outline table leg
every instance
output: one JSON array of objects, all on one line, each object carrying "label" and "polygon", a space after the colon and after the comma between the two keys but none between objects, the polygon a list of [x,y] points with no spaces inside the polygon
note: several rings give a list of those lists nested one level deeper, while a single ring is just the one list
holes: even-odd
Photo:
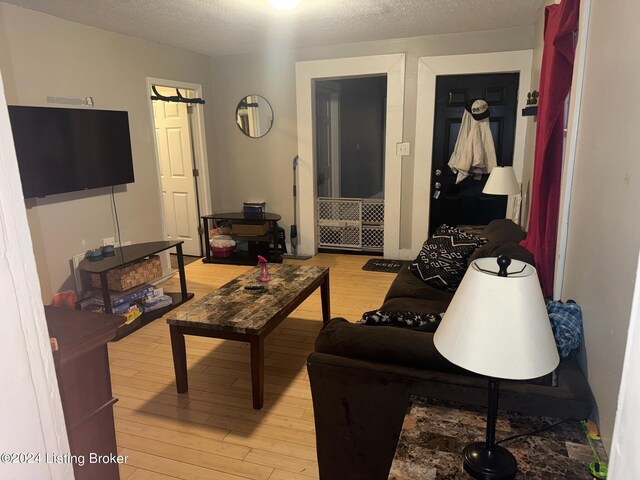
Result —
[{"label": "table leg", "polygon": [[188,388],[186,353],[185,339],[183,334],[179,332],[178,326],[173,325],[169,325],[175,374],[177,391],[179,393],[187,393]]},{"label": "table leg", "polygon": [[109,314],[113,313],[113,311],[110,293],[108,282],[108,271],[99,273],[100,277],[102,293],[103,297],[103,303],[105,308],[105,312]]},{"label": "table leg", "polygon": [[202,218],[204,233],[203,232],[204,237],[205,251],[204,253],[206,261],[209,262],[211,259],[211,247],[209,239],[209,219],[204,217]]},{"label": "table leg", "polygon": [[179,278],[181,290],[181,297],[183,301],[187,301],[187,290],[186,279],[185,275],[183,253],[182,248],[182,244],[178,244],[175,246],[179,273]]},{"label": "table leg", "polygon": [[273,262],[280,263],[282,260],[279,251],[278,242],[277,221],[272,221],[272,227],[271,225],[272,235],[273,249],[270,253],[272,257],[271,261]]},{"label": "table leg", "polygon": [[330,319],[330,299],[329,276],[329,272],[327,272],[321,285],[321,299],[322,309],[323,323],[327,323]]},{"label": "table leg", "polygon": [[258,410],[262,408],[263,404],[264,390],[264,342],[263,338],[259,336],[255,336],[250,338],[251,362],[251,374],[252,386],[253,408]]}]

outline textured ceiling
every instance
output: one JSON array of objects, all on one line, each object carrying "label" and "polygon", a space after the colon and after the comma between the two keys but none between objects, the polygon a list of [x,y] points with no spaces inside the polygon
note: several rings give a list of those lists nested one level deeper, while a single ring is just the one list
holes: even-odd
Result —
[{"label": "textured ceiling", "polygon": [[545,4],[545,0],[302,0],[298,7],[290,11],[279,11],[269,6],[266,0],[4,0],[2,1],[77,22],[214,56],[242,53],[264,50],[272,44],[281,46],[284,41],[294,47],[303,47],[436,34],[476,31],[535,24],[538,9]]}]

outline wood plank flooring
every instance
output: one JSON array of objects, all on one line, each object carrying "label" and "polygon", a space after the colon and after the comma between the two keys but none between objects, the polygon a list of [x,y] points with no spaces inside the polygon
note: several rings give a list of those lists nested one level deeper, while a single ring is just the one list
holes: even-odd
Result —
[{"label": "wood plank flooring", "polygon": [[[222,340],[187,336],[187,359],[189,370],[189,391],[185,394],[176,394],[168,327],[163,317],[119,341],[108,344],[113,392],[119,400],[115,405],[116,429],[119,453],[128,456],[128,462],[120,467],[122,480],[210,479],[303,480],[318,478],[312,401],[305,362],[322,323],[320,295],[318,290],[267,337],[265,347],[265,400],[263,410],[257,411],[252,408],[248,344]],[[356,321],[366,311],[380,306],[395,274],[363,271],[362,267],[370,257],[346,255],[320,254],[307,261],[285,260],[292,264],[330,266],[331,316]],[[188,288],[198,298],[248,270],[248,267],[206,264],[198,261],[186,266]],[[164,285],[168,291],[179,291],[178,278],[173,278]]]}]

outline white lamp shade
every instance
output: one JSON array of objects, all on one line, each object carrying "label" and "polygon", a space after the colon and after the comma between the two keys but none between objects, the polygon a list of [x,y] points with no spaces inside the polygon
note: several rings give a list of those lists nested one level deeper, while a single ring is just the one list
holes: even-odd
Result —
[{"label": "white lamp shade", "polygon": [[482,192],[486,194],[503,195],[514,195],[519,193],[519,187],[513,167],[509,166],[503,167],[494,167],[491,172]]},{"label": "white lamp shade", "polygon": [[535,267],[513,259],[506,277],[498,277],[497,258],[484,258],[473,261],[467,271],[434,336],[434,343],[438,351],[452,363],[476,373],[502,379],[528,379],[540,377],[554,370],[560,361]]}]

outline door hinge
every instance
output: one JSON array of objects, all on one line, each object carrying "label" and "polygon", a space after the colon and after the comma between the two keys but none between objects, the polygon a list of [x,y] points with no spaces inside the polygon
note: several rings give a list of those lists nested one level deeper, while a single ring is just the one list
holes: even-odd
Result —
[{"label": "door hinge", "polygon": [[203,235],[204,231],[203,227],[200,224],[198,227],[198,233],[200,236]]},{"label": "door hinge", "polygon": [[187,105],[187,112],[188,114],[192,114],[193,112],[193,106],[191,105]]},{"label": "door hinge", "polygon": [[196,168],[194,168],[193,171],[193,176],[195,177],[199,177],[199,170]]}]

